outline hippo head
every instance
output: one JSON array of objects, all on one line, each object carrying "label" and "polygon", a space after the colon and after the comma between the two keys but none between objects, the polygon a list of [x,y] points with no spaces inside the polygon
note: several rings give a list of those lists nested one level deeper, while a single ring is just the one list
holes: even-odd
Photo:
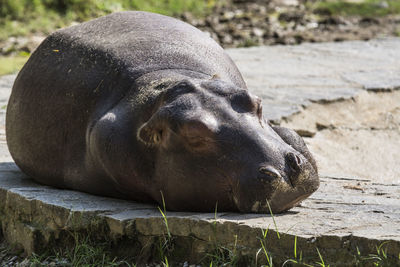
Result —
[{"label": "hippo head", "polygon": [[317,190],[319,183],[316,164],[301,138],[294,131],[280,127],[273,127],[263,119],[261,101],[246,90],[217,79],[213,79],[206,81],[192,81],[184,80],[170,87],[163,92],[151,118],[140,127],[137,133],[137,138],[155,151],[155,170],[152,178],[156,186],[151,196],[161,204],[161,191],[168,209],[175,210],[205,211],[213,212],[217,204],[219,211],[261,212],[269,212],[269,206],[276,213],[288,210]]}]

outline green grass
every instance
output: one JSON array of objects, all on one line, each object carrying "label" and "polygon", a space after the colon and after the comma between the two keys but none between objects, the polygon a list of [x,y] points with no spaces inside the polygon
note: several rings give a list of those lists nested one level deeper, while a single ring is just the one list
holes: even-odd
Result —
[{"label": "green grass", "polygon": [[[115,257],[111,251],[114,251],[112,243],[106,241],[102,242],[92,238],[86,234],[70,233],[71,240],[68,239],[68,246],[61,249],[51,249],[46,253],[38,255],[34,254],[28,258],[29,266],[49,266],[49,264],[57,264],[53,266],[129,266],[136,266],[135,258],[140,258],[140,255],[129,255],[129,258]],[[234,245],[228,248],[220,245],[210,252],[201,264],[208,267],[215,266],[247,266],[256,267],[260,266],[267,267],[280,266],[275,263],[272,254],[268,249],[269,246],[280,246],[275,242],[271,243],[267,238],[268,234],[268,230],[262,230],[262,236],[257,238],[260,240],[260,247],[259,252],[255,255],[255,261],[250,257],[241,254],[241,248],[238,244],[239,236],[235,235]],[[376,246],[376,253],[363,255],[357,247],[357,252],[354,256],[356,260],[353,266],[399,266],[400,260],[400,252],[396,259],[390,258],[387,253],[389,242],[384,242]],[[323,254],[316,246],[314,255],[308,255],[307,259],[303,256],[296,236],[293,245],[293,258],[286,260],[281,266],[330,267]],[[13,255],[20,255],[14,251],[0,239],[0,259],[0,264],[14,257]],[[159,266],[176,266],[176,263],[169,263],[167,250],[162,258],[158,260]],[[170,230],[165,223],[166,231],[165,238]],[[167,220],[165,211],[163,211],[163,221]],[[264,255],[264,263],[261,262]],[[22,261],[21,256],[18,261]],[[260,259],[257,263],[257,258]]]},{"label": "green grass", "polygon": [[210,8],[216,4],[216,0],[0,0],[0,41],[6,39],[11,36],[18,36],[30,34],[36,32],[42,32],[47,34],[55,29],[69,25],[73,21],[81,22],[117,11],[130,10],[138,10],[154,12],[172,16],[188,12],[198,16],[205,14]]},{"label": "green grass", "polygon": [[[378,16],[384,16],[392,14],[400,14],[400,0],[388,0],[384,1],[380,0],[365,0],[361,2],[352,2],[340,0],[335,0],[331,1],[329,0],[327,1],[318,1],[313,5],[313,9],[317,12],[322,13],[327,13],[332,15],[353,16],[373,17]],[[386,5],[381,3],[388,3]]]},{"label": "green grass", "polygon": [[203,260],[203,266],[207,266],[211,267],[216,266],[240,266],[240,255],[238,254],[237,243],[238,239],[238,235],[234,235],[234,242],[233,247],[228,247],[221,244],[217,238],[217,216],[218,212],[217,211],[218,203],[216,203],[214,214],[214,220],[212,224],[213,237],[212,238],[212,249],[206,256]]},{"label": "green grass", "polygon": [[159,239],[158,250],[160,259],[163,266],[165,267],[169,266],[168,259],[169,254],[174,250],[174,247],[173,238],[169,228],[167,214],[164,197],[162,191],[160,191],[161,196],[162,198],[163,208],[162,210],[159,206],[158,209],[160,213],[161,213],[167,234],[166,236],[165,234]]},{"label": "green grass", "polygon": [[[118,266],[123,267],[135,267],[134,258],[124,259],[112,256],[110,252],[110,243],[106,242],[101,243],[88,237],[87,235],[75,233],[71,233],[72,241],[71,246],[61,249],[51,249],[39,255],[34,253],[29,257],[24,259],[22,256],[22,251],[17,249],[11,245],[6,244],[0,237],[0,266],[21,266],[42,267],[49,266],[83,266],[87,267],[91,266],[112,267]],[[10,263],[10,259],[14,259],[14,264],[6,265]],[[22,261],[24,262],[24,265],[19,265]]]},{"label": "green grass", "polygon": [[0,56],[0,76],[3,75],[14,73],[20,70],[24,64],[25,64],[28,59],[28,56],[24,55],[20,55],[16,56],[12,56],[8,57],[4,56]]},{"label": "green grass", "polygon": [[75,233],[74,237],[75,243],[71,248],[52,252],[49,256],[45,254],[41,255],[33,254],[30,258],[30,262],[31,266],[48,266],[50,262],[58,263],[62,266],[102,266],[106,267],[123,266],[135,266],[135,265],[124,260],[118,259],[116,257],[112,257],[109,252],[109,244],[105,243],[98,243],[91,241],[88,237],[84,237]]},{"label": "green grass", "polygon": [[237,46],[240,47],[250,47],[259,45],[258,41],[250,38],[249,38],[247,39],[246,39],[241,43]]}]

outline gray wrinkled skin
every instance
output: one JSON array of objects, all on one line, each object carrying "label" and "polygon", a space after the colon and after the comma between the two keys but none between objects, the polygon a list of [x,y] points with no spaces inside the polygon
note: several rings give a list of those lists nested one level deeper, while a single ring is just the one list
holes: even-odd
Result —
[{"label": "gray wrinkled skin", "polygon": [[40,183],[102,195],[146,202],[162,202],[161,191],[169,210],[213,212],[217,204],[219,211],[268,212],[268,202],[274,212],[281,212],[289,209],[317,190],[319,183],[316,164],[301,138],[292,130],[270,126],[262,116],[260,100],[249,93],[239,71],[220,46],[196,28],[172,18],[145,12],[120,12],[55,32],[46,39],[33,54],[17,77],[7,109],[6,126],[7,140],[11,154],[21,170]]}]

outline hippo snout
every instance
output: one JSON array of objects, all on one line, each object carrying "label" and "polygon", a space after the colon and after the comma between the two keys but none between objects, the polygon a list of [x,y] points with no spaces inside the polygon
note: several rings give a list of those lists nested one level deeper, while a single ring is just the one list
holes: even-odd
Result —
[{"label": "hippo snout", "polygon": [[300,170],[300,166],[303,164],[303,160],[301,159],[300,155],[297,155],[292,152],[288,152],[286,156],[286,160],[291,168],[296,171],[298,171]]},{"label": "hippo snout", "polygon": [[285,161],[287,165],[286,180],[274,183],[274,192],[269,199],[267,199],[271,208],[274,213],[279,213],[287,210],[295,206],[316,191],[319,186],[319,180],[317,171],[312,164],[303,154],[288,152],[285,157]]},{"label": "hippo snout", "polygon": [[288,177],[288,181],[290,182],[291,186],[295,187],[298,182],[300,173],[301,173],[302,169],[306,167],[305,163],[305,159],[302,159],[302,157],[300,154],[296,154],[292,152],[288,152],[290,153],[287,153],[285,159],[289,168]]},{"label": "hippo snout", "polygon": [[287,175],[282,175],[280,171],[274,167],[269,165],[263,165],[258,169],[259,173],[257,179],[263,182],[271,182],[275,180],[288,183],[290,186],[295,187],[299,179],[299,176],[302,170],[302,168],[306,168],[306,163],[305,165],[306,160],[301,158],[303,157],[299,154],[296,154],[292,152],[288,152],[285,157],[285,161],[288,167]]},{"label": "hippo snout", "polygon": [[240,189],[238,190],[237,207],[239,211],[244,212],[269,213],[269,212],[278,213],[285,211],[293,207],[313,193],[319,187],[319,181],[317,172],[314,168],[312,163],[300,152],[291,150],[290,152],[282,152],[281,161],[271,162],[264,162],[259,165],[255,178],[253,173],[253,177],[242,178],[242,181],[247,181],[247,183],[243,183]]}]

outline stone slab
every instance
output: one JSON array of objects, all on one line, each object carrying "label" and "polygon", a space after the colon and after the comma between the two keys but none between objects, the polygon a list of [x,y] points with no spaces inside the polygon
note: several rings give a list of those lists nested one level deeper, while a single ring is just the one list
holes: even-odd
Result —
[{"label": "stone slab", "polygon": [[358,41],[335,43],[304,44],[297,46],[282,46],[230,49],[228,52],[240,69],[250,90],[263,99],[263,107],[264,115],[269,119],[278,120],[282,117],[289,116],[299,111],[301,106],[307,105],[311,102],[328,101],[343,98],[350,98],[362,89],[373,90],[388,90],[400,88],[400,55],[398,51],[400,44],[400,38],[389,38],[387,39],[373,40],[368,42]]},{"label": "stone slab", "polygon": [[[213,240],[222,246],[232,248],[236,236],[237,246],[241,248],[243,253],[254,257],[261,246],[262,230],[270,229],[267,238],[268,249],[280,263],[293,254],[293,241],[296,235],[299,249],[305,257],[316,258],[315,248],[319,248],[327,262],[353,265],[357,247],[365,255],[375,252],[375,247],[387,241],[387,254],[395,258],[400,249],[400,184],[379,184],[366,180],[332,177],[321,177],[321,188],[299,206],[286,213],[273,216],[261,214],[211,213],[167,212],[169,231],[176,239],[190,237],[193,249],[187,252],[187,256],[184,260],[199,260],[207,251],[212,250]],[[108,230],[102,238],[115,240],[162,236],[166,234],[166,229],[161,215],[157,207],[139,203],[95,196],[75,191],[57,189],[36,184],[30,178],[23,175],[13,163],[0,163],[0,212],[4,236],[10,241],[19,244],[29,253],[36,252],[54,242],[63,231],[71,232],[91,229],[100,224]],[[147,242],[156,242],[147,240],[139,246],[144,247]],[[280,240],[275,236],[278,232],[281,236]],[[336,255],[342,255],[340,260],[336,259]]]},{"label": "stone slab", "polygon": [[[273,216],[264,214],[208,213],[167,212],[169,230],[174,238],[176,246],[186,250],[183,258],[192,262],[200,259],[217,245],[233,250],[234,246],[243,255],[253,258],[261,258],[259,251],[264,243],[276,262],[280,263],[293,256],[293,239],[297,238],[298,251],[302,251],[304,257],[315,263],[318,258],[317,247],[327,263],[350,267],[358,261],[357,250],[363,255],[376,253],[376,246],[383,244],[393,262],[397,260],[400,249],[400,183],[381,183],[371,180],[352,177],[334,177],[322,176],[320,189],[299,206],[286,213]],[[400,82],[396,73],[400,73],[400,38],[373,41],[318,44],[306,44],[298,46],[259,47],[227,50],[240,68],[251,91],[263,98],[265,116],[276,120],[300,111],[299,107],[315,102],[328,102],[344,98],[350,98],[364,90],[392,90],[400,87]],[[7,150],[3,123],[0,133],[0,222],[5,239],[23,247],[28,254],[60,241],[63,232],[83,231],[94,229],[106,239],[111,239],[124,245],[126,240],[135,240],[142,254],[148,248],[148,255],[153,255],[151,251],[155,238],[163,238],[167,233],[163,218],[156,206],[95,196],[68,190],[61,190],[37,184],[20,172],[13,162]],[[14,75],[0,78],[0,105],[6,103]],[[262,233],[266,229],[270,229],[264,240]],[[3,121],[5,112],[0,112]],[[265,257],[258,262],[265,262]]]},{"label": "stone slab", "polygon": [[389,92],[374,92],[366,91],[359,94],[351,99],[328,103],[313,103],[299,113],[282,120],[281,126],[290,128],[302,133],[306,133],[309,137],[304,139],[317,162],[320,172],[328,176],[345,177],[359,177],[379,183],[394,184],[400,184],[400,89]]}]

